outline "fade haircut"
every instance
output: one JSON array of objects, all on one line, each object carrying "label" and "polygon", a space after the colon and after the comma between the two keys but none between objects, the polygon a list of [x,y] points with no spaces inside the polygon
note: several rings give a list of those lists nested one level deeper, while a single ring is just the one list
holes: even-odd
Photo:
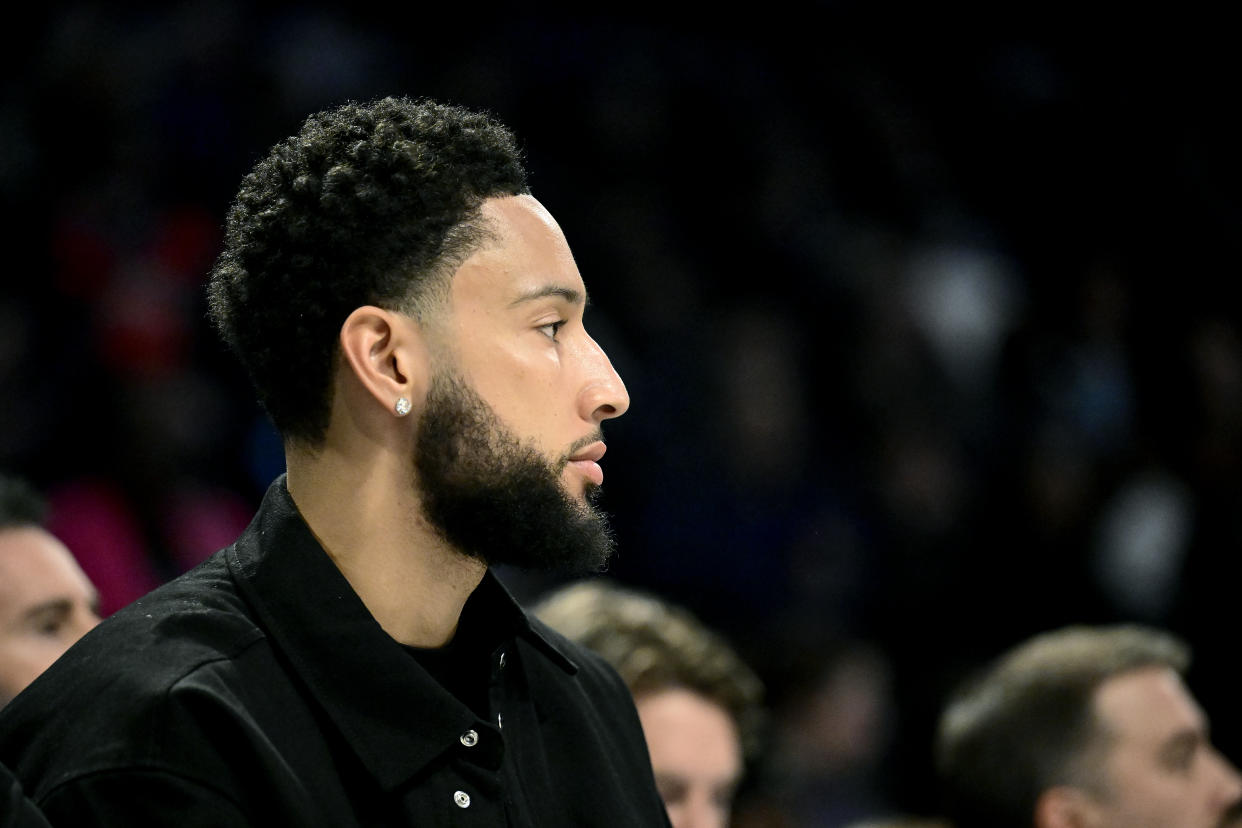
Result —
[{"label": "fade haircut", "polygon": [[43,498],[23,479],[0,472],[0,530],[29,527],[41,527],[46,519],[47,505]]},{"label": "fade haircut", "polygon": [[710,630],[686,610],[648,594],[620,588],[594,578],[565,586],[542,598],[532,610],[538,618],[568,638],[598,653],[619,673],[635,700],[652,693],[678,688],[690,691],[725,710],[737,729],[745,757],[752,760],[758,752],[763,718],[761,699],[763,690],[760,680],[719,635]]},{"label": "fade haircut", "polygon": [[1039,635],[1002,656],[980,676],[964,684],[950,700],[939,722],[936,749],[937,770],[944,784],[947,814],[956,828],[1030,828],[1039,796],[1050,787],[1066,785],[1106,794],[1107,784],[1100,767],[1111,736],[1096,714],[1094,700],[1098,687],[1116,676],[1149,667],[1167,667],[1183,674],[1191,661],[1188,645],[1169,633],[1133,624],[1099,627],[1074,626]]},{"label": "fade haircut", "polygon": [[330,419],[333,371],[338,354],[338,334],[345,319],[355,308],[368,304],[420,316],[447,295],[448,278],[465,259],[492,238],[479,210],[487,198],[527,193],[525,170],[511,132],[486,114],[425,100],[390,97],[364,104],[355,102],[308,117],[298,134],[277,144],[247,175],[228,214],[223,250],[212,270],[208,292],[210,314],[221,335],[241,359],[268,414],[285,439],[320,446]]}]

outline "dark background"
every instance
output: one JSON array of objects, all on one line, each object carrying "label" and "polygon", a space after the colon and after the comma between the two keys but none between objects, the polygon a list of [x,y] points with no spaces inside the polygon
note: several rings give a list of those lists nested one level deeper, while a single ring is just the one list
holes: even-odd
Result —
[{"label": "dark background", "polygon": [[[593,297],[587,322],[628,383],[633,408],[609,428],[606,499],[621,546],[612,576],[684,604],[731,638],[767,682],[772,719],[768,752],[753,772],[738,822],[828,826],[884,810],[935,811],[929,737],[944,694],[972,667],[1032,633],[1073,622],[1141,621],[1175,629],[1196,648],[1191,684],[1213,718],[1218,746],[1242,760],[1242,723],[1233,682],[1242,450],[1242,350],[1234,292],[1242,251],[1238,107],[1239,57],[1220,20],[1013,12],[1007,21],[848,3],[752,5],[733,13],[628,7],[634,16],[496,13],[486,8],[437,9],[194,2],[115,10],[101,3],[49,4],[3,30],[0,163],[6,233],[0,312],[0,466],[29,478],[51,498],[54,528],[80,556],[112,610],[232,540],[281,466],[279,447],[236,364],[205,323],[202,289],[231,196],[252,162],[317,108],[387,94],[425,95],[495,112],[526,148],[533,191],[562,223]],[[514,589],[531,598],[553,582],[514,573]]]}]

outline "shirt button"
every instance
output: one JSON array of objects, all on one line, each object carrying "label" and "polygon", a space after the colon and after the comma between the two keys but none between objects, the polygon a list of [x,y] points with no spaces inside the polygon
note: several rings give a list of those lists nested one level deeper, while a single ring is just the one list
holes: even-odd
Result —
[{"label": "shirt button", "polygon": [[457,806],[464,809],[470,807],[471,799],[469,795],[463,791],[458,790],[454,794],[454,801]]},{"label": "shirt button", "polygon": [[497,718],[497,726],[502,729],[503,727],[502,715],[498,713]]},{"label": "shirt button", "polygon": [[498,666],[503,669],[505,665],[506,656],[504,651],[501,651],[498,661]]},{"label": "shirt button", "polygon": [[468,730],[459,737],[459,741],[466,747],[474,747],[478,742],[479,738],[477,733],[474,729]]}]

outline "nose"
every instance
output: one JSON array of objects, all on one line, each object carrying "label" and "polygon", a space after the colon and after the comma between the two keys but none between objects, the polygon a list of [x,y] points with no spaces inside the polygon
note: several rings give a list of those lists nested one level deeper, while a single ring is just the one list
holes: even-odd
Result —
[{"label": "nose", "polygon": [[71,633],[75,641],[84,635],[100,623],[100,618],[94,610],[88,607],[81,607],[73,614]]},{"label": "nose", "polygon": [[83,624],[84,625],[83,634],[89,631],[98,625],[101,621],[101,619],[97,613],[92,609],[86,612]]},{"label": "nose", "polygon": [[1242,803],[1242,778],[1232,763],[1213,748],[1211,756],[1213,761],[1217,768],[1219,801],[1222,808],[1228,808]]},{"label": "nose", "polygon": [[726,828],[728,821],[729,813],[712,800],[709,795],[698,793],[698,795],[692,795],[680,811],[677,819],[673,819],[674,828]]},{"label": "nose", "polygon": [[597,425],[605,420],[621,416],[629,408],[630,400],[625,386],[605,351],[587,334],[582,355],[585,368],[585,380],[580,396],[580,415]]}]

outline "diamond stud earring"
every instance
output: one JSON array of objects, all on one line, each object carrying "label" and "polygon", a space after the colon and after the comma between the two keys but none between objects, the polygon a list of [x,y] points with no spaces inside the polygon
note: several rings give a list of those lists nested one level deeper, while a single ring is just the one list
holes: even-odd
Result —
[{"label": "diamond stud earring", "polygon": [[406,397],[399,397],[394,404],[394,410],[397,416],[402,417],[407,415],[411,409],[411,403]]}]

